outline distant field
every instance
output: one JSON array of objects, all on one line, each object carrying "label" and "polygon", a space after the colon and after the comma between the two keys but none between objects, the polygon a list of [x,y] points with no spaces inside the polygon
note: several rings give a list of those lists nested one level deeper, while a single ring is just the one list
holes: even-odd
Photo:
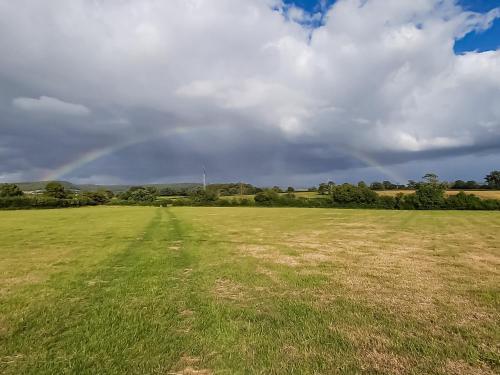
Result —
[{"label": "distant field", "polygon": [[500,213],[496,212],[341,210],[285,208],[99,207],[91,208],[0,212],[0,374],[333,374],[495,374],[500,372]]},{"label": "distant field", "polygon": [[[473,194],[483,199],[500,199],[500,190],[463,190],[467,194]],[[399,193],[408,194],[415,192],[412,190],[389,190],[387,191],[377,191],[378,194],[383,195],[395,196]],[[459,190],[449,190],[445,192],[448,195],[455,195],[459,193]]]},{"label": "distant field", "polygon": [[[500,190],[465,190],[464,192],[467,194],[473,194],[483,199],[500,199]],[[414,190],[389,190],[385,191],[376,191],[377,194],[381,195],[390,196],[394,196],[400,193],[407,194],[414,193]],[[320,195],[315,192],[302,191],[300,192],[294,192],[293,194],[298,197],[315,198],[328,197],[324,195]],[[240,198],[245,198],[253,200],[254,195],[238,195],[234,196],[226,196],[221,198],[225,199]],[[456,190],[450,191],[446,191],[446,195],[455,195],[460,192]]]}]

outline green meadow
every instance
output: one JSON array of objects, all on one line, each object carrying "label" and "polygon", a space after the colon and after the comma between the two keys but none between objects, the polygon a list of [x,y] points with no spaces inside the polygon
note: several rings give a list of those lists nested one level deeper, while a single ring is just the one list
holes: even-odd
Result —
[{"label": "green meadow", "polygon": [[500,372],[500,212],[347,210],[286,208],[104,207],[0,212],[0,374],[495,374]]}]

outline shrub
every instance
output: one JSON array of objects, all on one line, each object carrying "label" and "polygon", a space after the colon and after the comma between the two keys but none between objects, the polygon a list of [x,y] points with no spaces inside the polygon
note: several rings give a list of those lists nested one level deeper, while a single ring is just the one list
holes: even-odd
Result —
[{"label": "shrub", "polygon": [[376,203],[377,208],[386,209],[393,209],[397,208],[398,204],[398,201],[396,197],[388,196],[379,196]]},{"label": "shrub", "polygon": [[54,181],[52,181],[47,184],[45,188],[45,194],[49,197],[60,199],[62,199],[67,198],[68,194],[64,187],[61,183]]},{"label": "shrub", "polygon": [[15,184],[12,184],[6,183],[4,184],[0,184],[0,197],[14,197],[23,196],[24,194],[22,190]]},{"label": "shrub", "polygon": [[483,205],[483,201],[478,197],[472,194],[466,194],[461,190],[457,195],[449,196],[446,200],[446,208],[452,209],[463,210],[478,210],[482,209]]},{"label": "shrub", "polygon": [[414,208],[423,209],[437,209],[444,208],[445,204],[445,199],[444,195],[445,189],[443,185],[436,183],[432,182],[430,183],[422,183],[418,185],[416,191],[417,205],[418,206]]},{"label": "shrub", "polygon": [[357,205],[361,206],[372,205],[378,200],[378,194],[366,187],[362,187],[356,186],[349,184],[344,184],[342,185],[334,186],[332,189],[332,200],[334,203],[338,203],[342,205]]},{"label": "shrub", "polygon": [[279,200],[279,194],[274,190],[268,190],[270,189],[262,191],[256,194],[254,198],[256,205],[261,206],[272,206],[276,204]]}]

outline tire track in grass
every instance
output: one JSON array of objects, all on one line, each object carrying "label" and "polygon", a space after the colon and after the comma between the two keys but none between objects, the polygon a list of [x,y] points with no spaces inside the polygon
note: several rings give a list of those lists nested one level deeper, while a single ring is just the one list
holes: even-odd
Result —
[{"label": "tire track in grass", "polygon": [[5,349],[0,351],[0,356],[18,356],[16,361],[9,363],[0,363],[0,373],[77,373],[81,374],[110,373],[143,373],[166,372],[178,363],[189,343],[189,328],[192,318],[188,312],[186,298],[189,294],[190,271],[194,260],[183,248],[181,229],[177,219],[165,209],[157,209],[155,215],[143,233],[121,252],[103,262],[96,270],[76,274],[71,278],[55,277],[49,282],[54,291],[50,297],[28,308],[18,323],[16,329],[1,342]]}]

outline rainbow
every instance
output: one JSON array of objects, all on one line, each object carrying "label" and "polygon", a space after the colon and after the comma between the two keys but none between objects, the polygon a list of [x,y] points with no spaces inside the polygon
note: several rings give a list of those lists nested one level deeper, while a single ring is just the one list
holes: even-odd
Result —
[{"label": "rainbow", "polygon": [[62,165],[46,174],[42,176],[42,180],[47,181],[51,181],[58,180],[70,173],[86,165],[107,155],[109,155],[121,149],[127,147],[124,145],[116,145],[92,150],[84,153],[80,155],[75,159],[67,163]]},{"label": "rainbow", "polygon": [[[73,160],[60,166],[56,169],[49,172],[41,176],[41,180],[48,181],[58,180],[76,170],[88,164],[101,158],[114,153],[125,148],[157,138],[157,134],[154,135],[123,142],[113,145],[91,150],[80,155]],[[403,183],[407,181],[403,176],[399,175],[392,170],[381,164],[372,158],[361,152],[353,149],[340,147],[339,150],[344,153],[360,161],[367,166],[374,168],[398,183]],[[164,136],[171,133],[176,133],[183,132],[185,129],[178,127],[162,134]]]},{"label": "rainbow", "polygon": [[404,177],[396,173],[396,172],[381,164],[372,158],[361,152],[351,149],[349,150],[344,150],[345,153],[357,159],[363,163],[367,166],[374,168],[383,174],[389,177],[393,182],[400,183],[406,183],[407,179]]},{"label": "rainbow", "polygon": [[156,134],[145,137],[142,137],[112,145],[91,150],[79,155],[74,159],[62,165],[57,168],[46,173],[41,176],[41,179],[45,181],[51,181],[58,180],[76,170],[88,164],[101,158],[131,146],[145,142],[149,140],[156,139],[160,136],[166,136],[167,134],[183,132],[184,128],[176,127],[160,134],[161,135]]}]

